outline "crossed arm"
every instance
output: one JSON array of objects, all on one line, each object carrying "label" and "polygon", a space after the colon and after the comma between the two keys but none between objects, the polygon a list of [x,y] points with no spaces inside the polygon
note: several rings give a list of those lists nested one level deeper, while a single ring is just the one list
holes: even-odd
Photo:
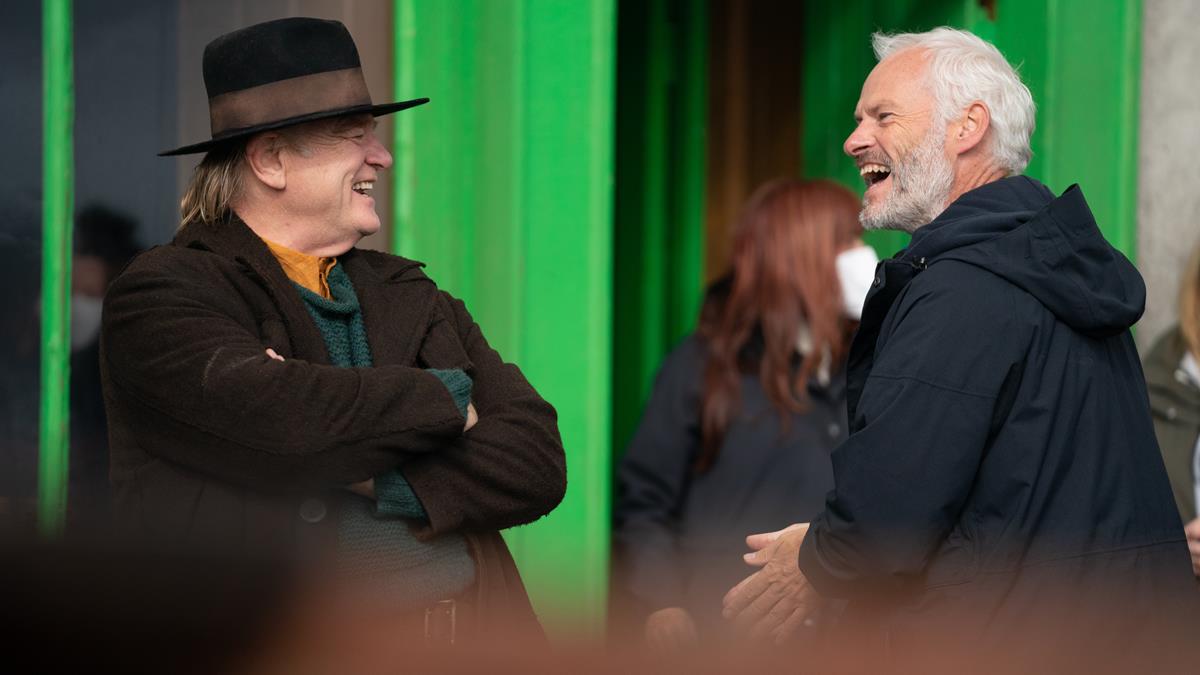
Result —
[{"label": "crossed arm", "polygon": [[112,285],[106,304],[102,341],[113,396],[137,423],[138,445],[151,455],[230,484],[258,490],[336,489],[370,480],[400,466],[428,515],[427,533],[455,530],[493,531],[532,520],[552,510],[565,492],[565,459],[553,409],[530,387],[516,367],[505,363],[490,348],[460,302],[441,294],[436,329],[460,343],[473,368],[475,422],[464,435],[464,417],[443,382],[424,368],[392,365],[363,368],[340,368],[270,355],[258,334],[258,321],[236,289],[202,285],[184,271],[149,264],[132,266]]}]

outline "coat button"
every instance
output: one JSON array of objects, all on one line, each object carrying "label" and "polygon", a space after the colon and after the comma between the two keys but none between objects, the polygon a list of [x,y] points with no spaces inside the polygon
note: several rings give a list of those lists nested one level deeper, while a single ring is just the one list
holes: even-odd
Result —
[{"label": "coat button", "polygon": [[1173,421],[1177,418],[1178,412],[1176,408],[1172,406],[1166,410],[1166,416],[1168,420]]},{"label": "coat button", "polygon": [[310,498],[305,500],[300,506],[299,510],[299,514],[302,520],[306,522],[315,524],[323,520],[327,513],[327,509],[324,503],[317,499]]},{"label": "coat button", "polygon": [[872,283],[873,288],[874,287],[878,287],[880,286],[882,282],[881,278],[877,276],[878,277],[875,277]]},{"label": "coat button", "polygon": [[836,423],[830,423],[827,428],[827,432],[830,438],[834,439],[838,438],[841,432],[841,427]]}]

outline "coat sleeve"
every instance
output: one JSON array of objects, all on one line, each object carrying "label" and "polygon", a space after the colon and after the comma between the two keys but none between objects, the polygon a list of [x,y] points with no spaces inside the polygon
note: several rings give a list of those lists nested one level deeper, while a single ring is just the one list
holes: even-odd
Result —
[{"label": "coat sleeve", "polygon": [[623,589],[646,611],[684,605],[683,571],[687,566],[678,548],[679,519],[690,480],[691,470],[700,444],[698,384],[703,366],[698,344],[693,339],[668,356],[661,368],[638,427],[620,464],[618,476],[618,495],[614,509],[615,522],[614,541],[619,555],[618,580]]},{"label": "coat sleeve", "polygon": [[106,298],[102,333],[104,365],[111,397],[115,397],[140,446],[150,454],[217,479],[257,489],[310,489],[341,486],[370,478],[398,465],[406,454],[435,450],[462,434],[463,418],[446,388],[437,377],[421,369],[395,366],[372,368],[338,368],[291,359],[280,362],[267,357],[254,320],[233,289],[210,284],[203,286],[184,270],[167,273],[153,264],[133,265],[114,282]]},{"label": "coat sleeve", "polygon": [[831,597],[875,596],[900,591],[919,579],[934,553],[954,528],[969,494],[996,419],[1020,366],[1015,346],[1023,340],[1004,292],[997,302],[980,302],[977,293],[948,284],[932,283],[899,299],[889,333],[880,348],[856,410],[852,436],[832,453],[835,487],[827,498],[825,509],[813,522],[799,555],[801,569],[821,594]]},{"label": "coat sleeve", "polygon": [[443,293],[440,300],[444,318],[457,336],[472,367],[468,372],[473,381],[472,399],[479,420],[470,430],[447,443],[439,452],[407,458],[400,469],[427,512],[428,520],[416,533],[425,538],[452,531],[493,531],[527,523],[549,513],[562,500],[566,489],[566,461],[554,408],[535,391],[515,365],[505,362],[489,344],[461,301]]}]

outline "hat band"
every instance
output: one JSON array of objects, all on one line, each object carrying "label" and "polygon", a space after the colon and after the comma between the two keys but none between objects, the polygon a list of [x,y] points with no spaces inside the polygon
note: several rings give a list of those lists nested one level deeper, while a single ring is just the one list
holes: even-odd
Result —
[{"label": "hat band", "polygon": [[371,100],[361,69],[356,67],[301,76],[222,94],[210,99],[210,118],[212,135],[215,137],[223,133],[321,112],[363,105],[371,105]]}]

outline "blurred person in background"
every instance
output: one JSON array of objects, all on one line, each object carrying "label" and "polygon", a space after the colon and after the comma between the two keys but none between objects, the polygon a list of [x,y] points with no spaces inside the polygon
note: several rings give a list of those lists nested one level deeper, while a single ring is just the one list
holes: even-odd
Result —
[{"label": "blurred person in background", "polygon": [[1179,297],[1179,322],[1158,339],[1144,360],[1144,367],[1156,434],[1178,509],[1184,522],[1194,573],[1200,578],[1200,521],[1196,507],[1200,500],[1200,360],[1200,245],[1191,256],[1183,275]]},{"label": "blurred person in background", "polygon": [[104,303],[100,361],[109,420],[116,516],[155,541],[186,541],[244,554],[288,552],[334,573],[357,596],[392,611],[386,625],[397,640],[469,641],[508,634],[540,640],[543,634],[500,530],[535,520],[555,508],[566,490],[565,458],[553,408],[489,344],[461,301],[440,290],[415,261],[354,246],[382,226],[371,193],[393,159],[375,133],[375,117],[422,105],[425,99],[373,105],[352,37],[341,22],[293,17],[254,25],[219,37],[205,48],[203,68],[214,138],[162,154],[205,153],[182,200],[182,225],[172,243],[139,255],[112,284]]},{"label": "blurred person in background", "polygon": [[110,283],[140,249],[136,239],[138,224],[133,218],[101,204],[90,204],[77,214],[72,265],[71,330],[70,440],[68,518],[70,524],[94,523],[107,517],[110,503],[108,442],[99,367],[99,339],[103,298]]},{"label": "blurred person in background", "polygon": [[877,262],[874,251],[862,243],[858,200],[848,189],[826,180],[778,179],[759,188],[746,204],[735,226],[731,271],[708,289],[697,330],[665,358],[641,421],[621,463],[615,515],[619,589],[632,605],[626,613],[636,622],[644,616],[644,637],[654,645],[684,645],[722,634],[720,597],[746,573],[739,557],[746,533],[777,529],[793,521],[797,513],[817,514],[834,482],[829,454],[846,436],[844,358]]},{"label": "blurred person in background", "polygon": [[35,523],[38,450],[40,327],[40,241],[31,235],[15,237],[0,233],[0,256],[7,262],[0,267],[0,284],[12,297],[9,307],[0,313],[0,337],[5,343],[0,351],[0,467],[0,535],[6,531],[32,529]]}]

